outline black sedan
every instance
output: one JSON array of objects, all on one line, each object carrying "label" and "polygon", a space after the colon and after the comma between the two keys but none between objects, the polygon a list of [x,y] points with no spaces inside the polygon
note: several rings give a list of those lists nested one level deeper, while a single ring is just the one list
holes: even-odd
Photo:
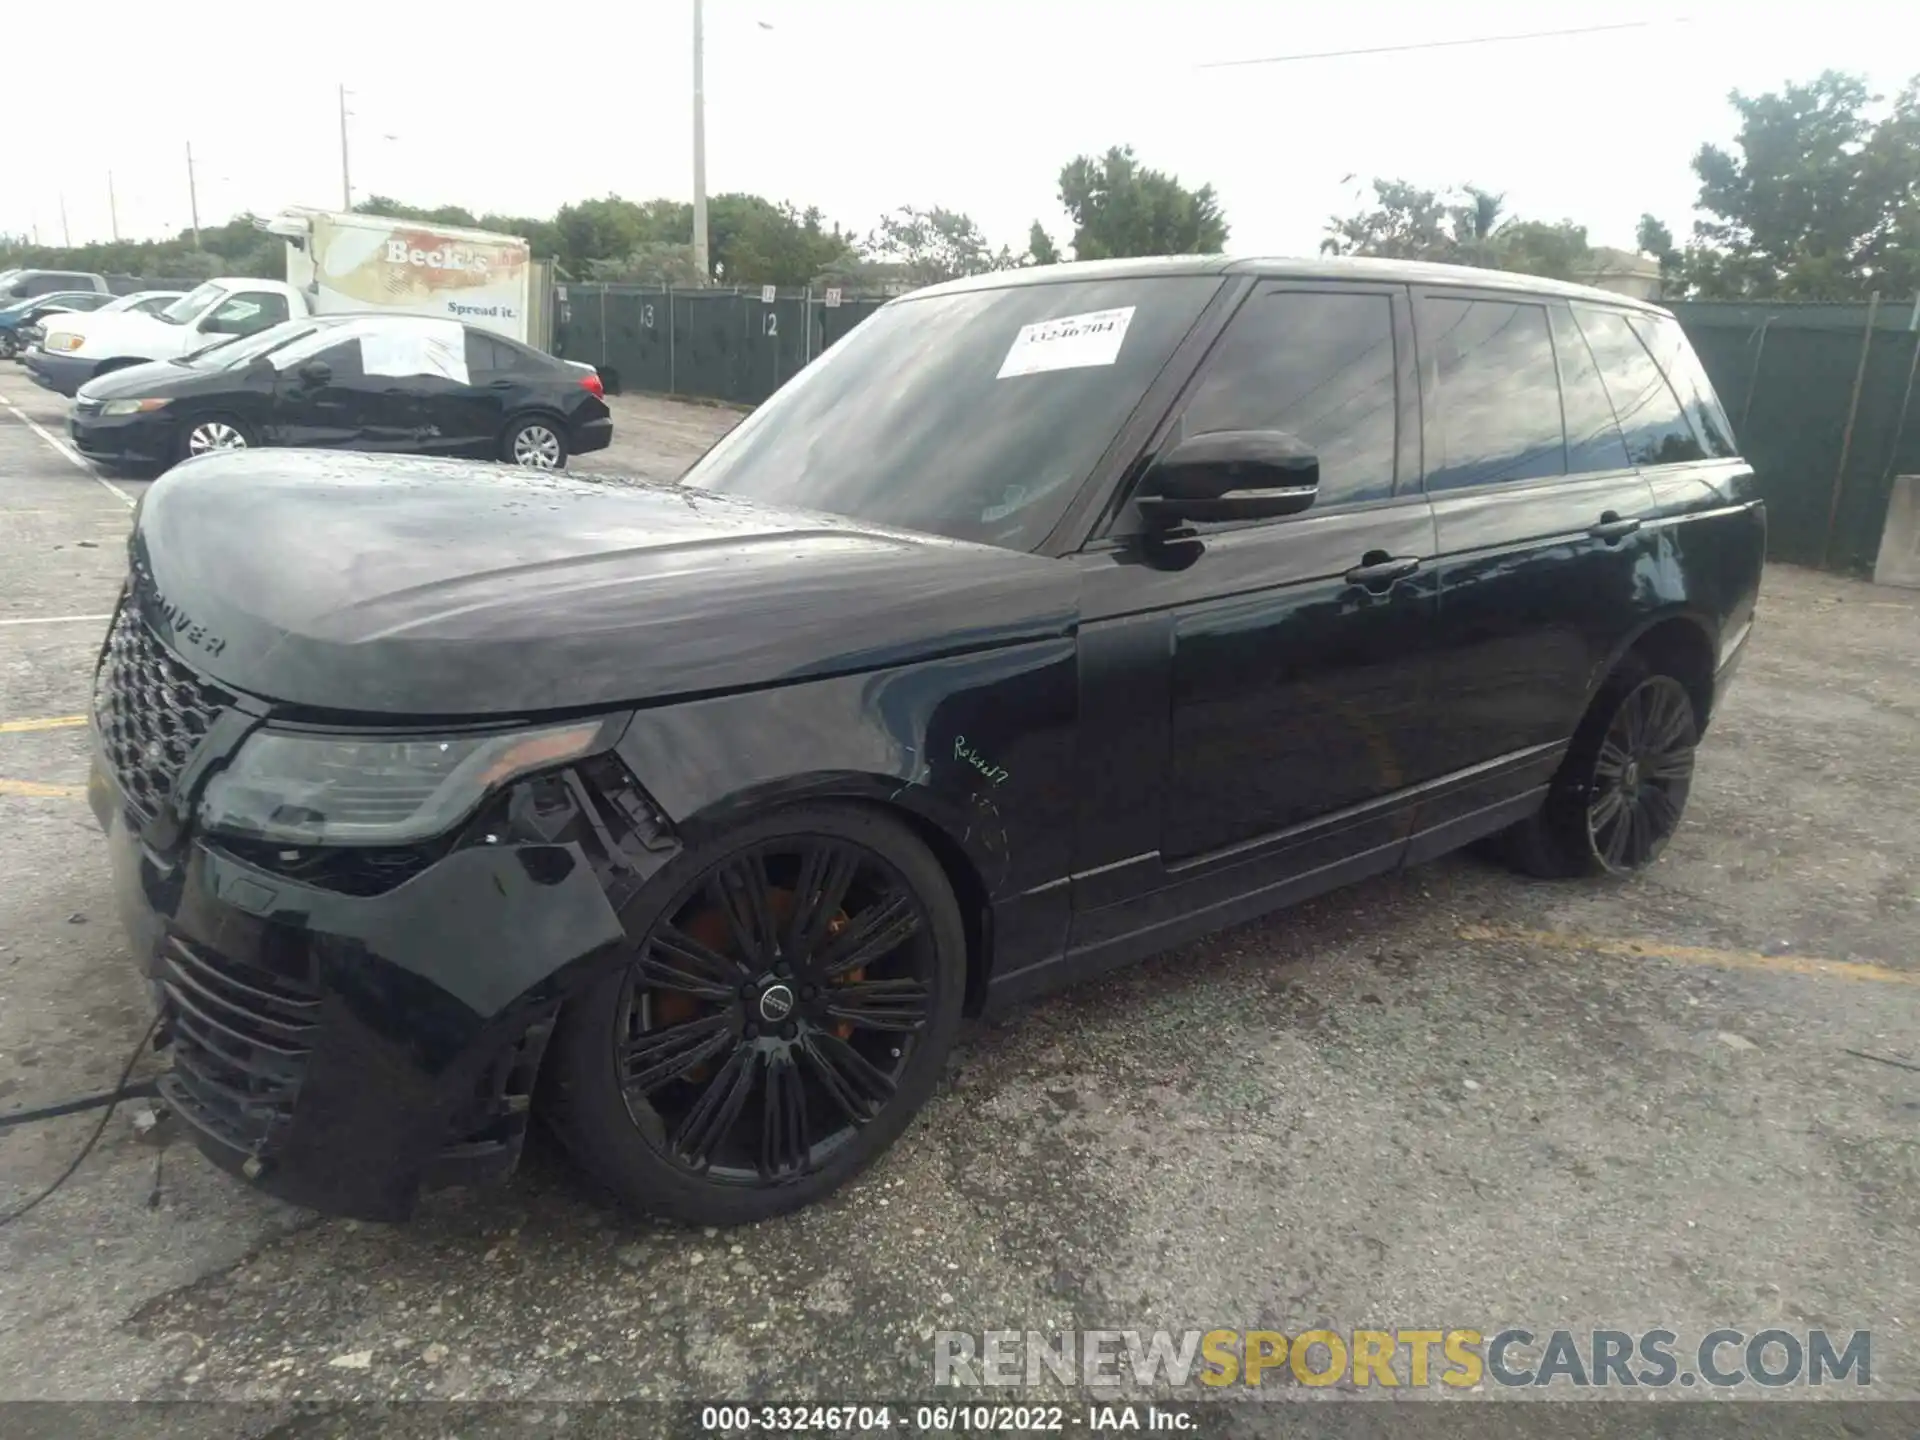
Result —
[{"label": "black sedan", "polygon": [[499,336],[456,322],[425,318],[354,315],[295,320],[179,358],[115,371],[81,386],[69,418],[70,437],[81,455],[111,467],[155,468],[212,451],[268,446],[331,448],[508,461],[536,469],[561,469],[569,456],[606,447],[613,426],[599,378],[593,367],[552,358]]}]

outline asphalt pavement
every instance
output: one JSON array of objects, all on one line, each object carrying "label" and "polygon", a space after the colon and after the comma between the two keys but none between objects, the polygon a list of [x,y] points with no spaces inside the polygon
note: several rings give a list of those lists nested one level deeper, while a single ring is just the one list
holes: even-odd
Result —
[{"label": "asphalt pavement", "polygon": [[[968,1034],[928,1112],[869,1174],[810,1212],[734,1232],[663,1227],[619,1213],[538,1143],[519,1177],[499,1189],[432,1196],[411,1225],[384,1227],[321,1219],[250,1194],[167,1129],[142,1139],[124,1114],[55,1197],[0,1234],[0,1399],[612,1398],[897,1399],[931,1394],[936,1331],[1392,1328],[1872,1331],[1873,1396],[1920,1398],[1920,960],[1913,949],[1920,898],[1920,596],[1779,566],[1769,573],[1751,656],[1702,753],[1687,821],[1661,864],[1634,883],[1537,884],[1467,856],[1368,883],[1186,947]],[[0,1051],[0,1116],[109,1087],[150,1016],[111,907],[105,854],[82,796],[90,667],[119,584],[134,481],[104,481],[59,445],[65,404],[0,366]],[[0,1212],[58,1176],[97,1121],[85,1114],[0,1130]],[[673,473],[731,417],[654,400],[634,405],[632,469]]]}]

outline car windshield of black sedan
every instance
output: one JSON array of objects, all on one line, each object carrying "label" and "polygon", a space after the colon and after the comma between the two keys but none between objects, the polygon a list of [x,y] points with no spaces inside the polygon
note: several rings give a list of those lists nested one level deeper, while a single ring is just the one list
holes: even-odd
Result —
[{"label": "car windshield of black sedan", "polygon": [[1217,287],[1217,276],[1173,276],[1015,285],[898,301],[868,318],[713,448],[682,481],[690,487],[1008,548],[1031,551],[1047,536]]}]

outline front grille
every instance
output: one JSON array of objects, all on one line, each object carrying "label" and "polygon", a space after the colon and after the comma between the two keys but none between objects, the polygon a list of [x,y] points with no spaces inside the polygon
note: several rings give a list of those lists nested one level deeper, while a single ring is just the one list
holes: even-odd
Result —
[{"label": "front grille", "polygon": [[90,415],[102,412],[104,402],[98,400],[83,398],[76,398],[72,408],[72,413],[80,415]]},{"label": "front grille", "polygon": [[222,709],[232,702],[230,696],[203,680],[165,650],[130,601],[122,605],[113,623],[95,680],[93,713],[101,745],[124,797],[143,818],[151,818],[168,798],[180,773]]},{"label": "front grille", "polygon": [[281,977],[169,937],[162,951],[163,1010],[173,1046],[173,1068],[161,1079],[161,1093],[193,1123],[237,1147],[259,1155],[270,1149],[292,1112],[319,1020],[320,998],[316,992]]}]

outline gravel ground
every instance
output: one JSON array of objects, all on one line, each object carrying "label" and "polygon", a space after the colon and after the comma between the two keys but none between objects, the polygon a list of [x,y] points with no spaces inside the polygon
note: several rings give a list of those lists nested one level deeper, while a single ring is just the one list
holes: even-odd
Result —
[{"label": "gravel ground", "polygon": [[[1920,1398],[1920,961],[1915,960],[1920,596],[1779,566],[1769,573],[1752,654],[1703,752],[1687,823],[1659,867],[1633,884],[1530,884],[1468,856],[1371,882],[1187,947],[969,1034],[921,1122],[855,1186],[806,1214],[734,1232],[656,1227],[613,1210],[541,1145],[506,1187],[436,1197],[404,1228],[323,1220],[249,1194],[179,1142],[141,1141],[121,1116],[70,1184],[0,1237],[0,1399],[691,1398],[866,1400],[930,1396],[936,1330],[1438,1327],[1565,1329],[1871,1329],[1875,1397]],[[17,726],[82,713],[98,622],[118,585],[126,504],[30,431],[22,415],[56,426],[59,406],[7,370],[0,386],[0,620],[57,621],[0,628],[0,1115],[108,1087],[149,1014],[109,907],[105,858],[82,799],[84,729]],[[731,412],[621,397],[619,469],[676,474],[734,417]],[[0,1209],[52,1180],[93,1127],[81,1116],[0,1131]],[[207,1423],[239,1432],[252,1412],[232,1406]]]}]

